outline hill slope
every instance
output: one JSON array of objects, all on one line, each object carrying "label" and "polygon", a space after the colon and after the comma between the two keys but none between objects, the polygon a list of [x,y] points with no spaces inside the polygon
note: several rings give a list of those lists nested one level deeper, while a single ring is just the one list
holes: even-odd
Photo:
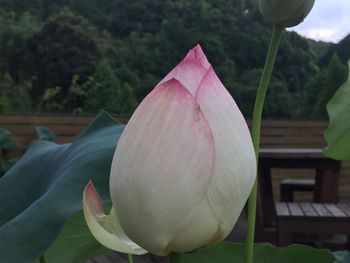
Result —
[{"label": "hill slope", "polygon": [[[0,54],[10,54],[0,64],[1,75],[9,73],[12,80],[17,86],[30,85],[28,92],[32,97],[32,110],[67,111],[94,111],[99,108],[107,108],[112,111],[131,112],[135,104],[131,102],[122,107],[110,107],[113,101],[103,103],[105,97],[95,100],[96,94],[107,94],[101,89],[113,91],[112,85],[117,91],[111,96],[121,104],[126,93],[126,101],[141,100],[154,86],[184,55],[192,47],[200,43],[219,76],[247,117],[251,115],[257,86],[267,50],[271,27],[263,21],[257,7],[257,1],[249,0],[143,0],[128,1],[115,0],[0,0],[0,18],[6,22],[8,26],[0,30],[0,38],[16,44],[11,46],[1,41],[0,46]],[[285,32],[283,38],[264,115],[271,118],[291,118],[297,116],[298,108],[303,104],[304,88],[311,75],[317,74],[320,69],[317,63],[334,52],[334,46],[327,43],[310,41],[294,33]],[[110,81],[102,83],[95,77],[105,74],[99,71],[115,72]],[[86,59],[75,66],[73,60],[81,56],[84,50]],[[32,25],[31,30],[24,36],[20,34],[22,27]],[[64,42],[70,33],[71,45],[66,49]],[[7,99],[11,100],[10,94],[4,94]],[[27,15],[27,22],[20,21]],[[103,60],[104,66],[97,67]],[[12,18],[8,12],[14,12]]]}]

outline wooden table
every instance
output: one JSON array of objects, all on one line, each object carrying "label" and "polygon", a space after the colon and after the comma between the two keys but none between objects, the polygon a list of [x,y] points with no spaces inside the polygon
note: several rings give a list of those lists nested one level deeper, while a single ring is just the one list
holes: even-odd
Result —
[{"label": "wooden table", "polygon": [[315,202],[335,203],[338,202],[338,197],[339,193],[338,189],[339,175],[341,162],[323,156],[322,149],[298,148],[280,148],[278,149],[261,149],[260,152],[258,174],[259,196],[258,205],[259,203],[257,220],[257,235],[264,235],[264,233],[258,233],[259,231],[263,231],[265,229],[270,229],[270,233],[275,226],[276,219],[272,186],[271,171],[272,168],[300,169],[313,169],[316,171],[315,182]]}]

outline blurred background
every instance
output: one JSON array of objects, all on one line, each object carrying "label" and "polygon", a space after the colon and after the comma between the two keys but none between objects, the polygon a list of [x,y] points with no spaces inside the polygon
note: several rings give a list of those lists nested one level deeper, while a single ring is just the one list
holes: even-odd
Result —
[{"label": "blurred background", "polygon": [[[101,108],[116,114],[130,114],[144,97],[184,56],[189,49],[200,43],[217,73],[247,118],[251,118],[258,82],[264,62],[272,27],[264,22],[259,12],[257,0],[138,0],[130,1],[110,0],[0,0],[0,112],[23,113],[34,112],[51,113],[97,113]],[[345,0],[330,3],[326,0],[317,0],[314,8],[304,24],[294,29],[304,37],[293,31],[284,34],[264,111],[264,119],[327,119],[325,105],[346,77],[347,71],[346,63],[350,55],[350,38],[347,34],[344,20],[340,15],[346,13]]]}]

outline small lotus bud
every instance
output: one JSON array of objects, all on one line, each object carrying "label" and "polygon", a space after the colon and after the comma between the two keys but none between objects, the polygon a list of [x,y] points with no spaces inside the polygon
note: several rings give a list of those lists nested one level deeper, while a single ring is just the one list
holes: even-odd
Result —
[{"label": "small lotus bud", "polygon": [[275,24],[280,25],[284,27],[292,27],[297,25],[301,23],[311,10],[314,4],[315,0],[260,0],[259,2],[260,10],[262,14],[266,20]]}]

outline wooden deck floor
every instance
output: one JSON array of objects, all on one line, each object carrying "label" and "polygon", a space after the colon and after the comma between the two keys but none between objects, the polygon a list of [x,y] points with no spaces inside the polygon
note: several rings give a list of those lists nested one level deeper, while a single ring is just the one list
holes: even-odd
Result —
[{"label": "wooden deck floor", "polygon": [[[104,255],[98,256],[90,259],[85,263],[128,263],[127,255],[125,254],[115,252],[111,252]],[[226,240],[234,242],[244,242],[247,228],[246,219],[243,213],[236,224],[234,229],[231,233]],[[164,257],[155,257],[148,254],[141,256],[133,256],[134,263],[166,263],[167,259]]]},{"label": "wooden deck floor", "polygon": [[[114,252],[110,252],[110,253],[93,258],[88,260],[86,263],[128,263],[127,255],[119,253]],[[166,262],[166,258],[156,257],[158,258],[151,258],[151,255],[146,254],[148,255],[140,256],[135,256],[133,257],[134,261],[134,263],[153,263],[157,262],[161,263]]]}]

